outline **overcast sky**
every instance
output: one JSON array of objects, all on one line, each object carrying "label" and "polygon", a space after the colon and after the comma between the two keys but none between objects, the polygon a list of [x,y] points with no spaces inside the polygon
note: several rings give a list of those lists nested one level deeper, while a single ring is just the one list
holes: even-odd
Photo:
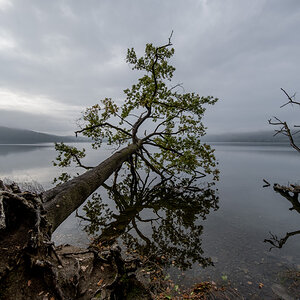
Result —
[{"label": "overcast sky", "polygon": [[292,94],[300,90],[300,0],[294,0],[106,0],[65,1],[61,0],[42,1],[27,0],[0,0],[0,125],[61,134],[70,133],[76,129],[76,120],[85,107],[93,105],[100,99],[110,96],[121,104],[123,97],[123,90],[133,84],[137,76],[125,62],[127,48],[133,47],[142,55],[145,44],[151,42],[157,45],[164,44],[174,29],[172,41],[176,52],[171,62],[176,68],[174,84],[183,82],[186,92],[196,92],[202,95],[212,95],[220,99],[216,105],[208,109],[205,120],[209,132],[215,133],[262,130],[270,129],[266,120],[274,115],[296,123],[299,107],[278,108],[286,99],[280,90],[281,86]]}]

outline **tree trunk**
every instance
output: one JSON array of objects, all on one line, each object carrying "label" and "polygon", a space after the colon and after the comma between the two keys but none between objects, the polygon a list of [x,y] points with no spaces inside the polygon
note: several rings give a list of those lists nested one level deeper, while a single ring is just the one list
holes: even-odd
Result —
[{"label": "tree trunk", "polygon": [[38,195],[28,192],[23,192],[15,185],[7,186],[0,181],[0,299],[10,300],[17,299],[57,299],[61,300],[74,299],[86,300],[91,299],[132,299],[132,294],[137,299],[151,299],[151,295],[140,281],[136,279],[137,264],[133,269],[131,262],[126,262],[122,259],[119,248],[114,246],[104,249],[97,245],[88,249],[79,249],[67,245],[56,248],[51,241],[51,234],[69,215],[82,204],[89,195],[93,192],[138,149],[139,144],[132,144],[117,152],[93,169],[63,184],[43,193],[42,198]]},{"label": "tree trunk", "polygon": [[138,144],[130,144],[130,145],[117,152],[94,168],[75,178],[65,183],[55,187],[43,193],[42,198],[44,203],[44,207],[47,213],[47,219],[52,225],[52,232],[74,211],[102,184],[107,180],[109,176],[121,166],[129,157],[131,155],[136,152],[140,145]]}]

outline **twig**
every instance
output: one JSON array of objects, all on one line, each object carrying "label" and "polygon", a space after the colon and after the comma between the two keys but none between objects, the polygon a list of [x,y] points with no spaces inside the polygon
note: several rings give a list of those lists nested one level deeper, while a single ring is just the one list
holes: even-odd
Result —
[{"label": "twig", "polygon": [[90,130],[101,127],[105,127],[106,126],[121,132],[127,135],[132,136],[129,132],[121,128],[106,122],[104,123],[103,123],[91,126],[90,127],[86,127],[80,130],[75,131],[76,138],[79,132],[80,133],[81,133],[87,130]]},{"label": "twig", "polygon": [[270,184],[267,180],[263,179],[263,180],[266,184],[262,186],[265,187],[269,187],[270,185]]},{"label": "twig", "polygon": [[300,102],[298,102],[292,99],[295,98],[296,94],[295,92],[293,96],[290,96],[282,87],[281,89],[287,97],[289,100],[289,101],[281,106],[279,107],[281,108],[287,105],[288,104],[295,104],[300,105]]}]

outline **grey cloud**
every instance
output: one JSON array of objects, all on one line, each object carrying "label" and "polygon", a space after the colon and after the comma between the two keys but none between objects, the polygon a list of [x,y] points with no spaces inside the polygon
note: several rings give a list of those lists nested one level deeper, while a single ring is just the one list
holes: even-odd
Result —
[{"label": "grey cloud", "polygon": [[[184,83],[186,91],[194,91],[205,95],[210,94],[220,98],[220,103],[209,109],[205,121],[212,132],[243,130],[256,130],[267,125],[267,116],[278,115],[293,118],[288,112],[279,110],[280,103],[285,100],[279,89],[283,87],[292,92],[298,90],[300,41],[297,37],[297,30],[300,26],[300,4],[298,0],[255,0],[251,1],[229,0],[145,1],[147,0],[115,1],[29,1],[15,0],[12,8],[0,12],[0,29],[11,35],[16,42],[18,48],[0,52],[0,87],[32,94],[43,94],[54,100],[68,104],[88,106],[94,104],[99,98],[110,97],[122,100],[122,90],[133,83],[138,75],[129,69],[125,62],[126,49],[133,46],[141,53],[146,42],[158,44],[164,43],[174,28],[173,42],[176,52],[173,62],[177,69],[175,81]],[[51,131],[58,128],[55,116],[56,122],[48,121],[43,125]],[[67,131],[68,124],[61,119],[59,125]],[[12,118],[23,117],[10,113]],[[36,125],[28,120],[28,124]]]}]

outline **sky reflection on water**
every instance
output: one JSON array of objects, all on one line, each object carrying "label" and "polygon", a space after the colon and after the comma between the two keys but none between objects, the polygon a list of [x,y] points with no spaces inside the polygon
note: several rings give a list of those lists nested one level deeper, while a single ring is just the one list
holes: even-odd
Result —
[{"label": "sky reflection on water", "polygon": [[[300,230],[300,215],[294,210],[289,210],[292,204],[270,188],[263,188],[263,179],[282,184],[299,183],[300,156],[289,147],[281,145],[251,144],[231,144],[217,143],[215,147],[220,170],[220,180],[217,184],[220,208],[209,213],[206,220],[199,220],[195,223],[204,227],[202,235],[202,247],[205,257],[211,257],[215,266],[202,269],[199,263],[194,263],[191,269],[183,273],[173,268],[170,269],[175,279],[178,275],[181,283],[188,284],[211,277],[215,280],[221,280],[221,274],[226,274],[230,280],[234,281],[238,288],[246,293],[252,294],[257,293],[262,297],[271,297],[272,287],[278,277],[277,273],[286,268],[300,268],[300,235],[291,236],[282,248],[269,251],[270,244],[263,241],[271,237],[269,232],[283,238],[287,232]],[[43,184],[46,188],[50,186],[50,182],[59,172],[50,165],[55,156],[54,148],[47,146],[4,146],[0,145],[0,178],[7,177],[19,180],[25,178],[35,180]],[[53,237],[54,241],[85,245],[89,242],[89,237],[82,231],[83,226],[79,220],[74,218],[74,213],[58,228]],[[108,156],[111,150],[107,150],[100,154],[93,154],[89,161],[97,162]],[[261,291],[256,290],[258,281],[264,283],[266,288]],[[146,236],[150,231],[145,224],[141,228]],[[149,211],[145,210],[141,215],[146,218]]]}]

